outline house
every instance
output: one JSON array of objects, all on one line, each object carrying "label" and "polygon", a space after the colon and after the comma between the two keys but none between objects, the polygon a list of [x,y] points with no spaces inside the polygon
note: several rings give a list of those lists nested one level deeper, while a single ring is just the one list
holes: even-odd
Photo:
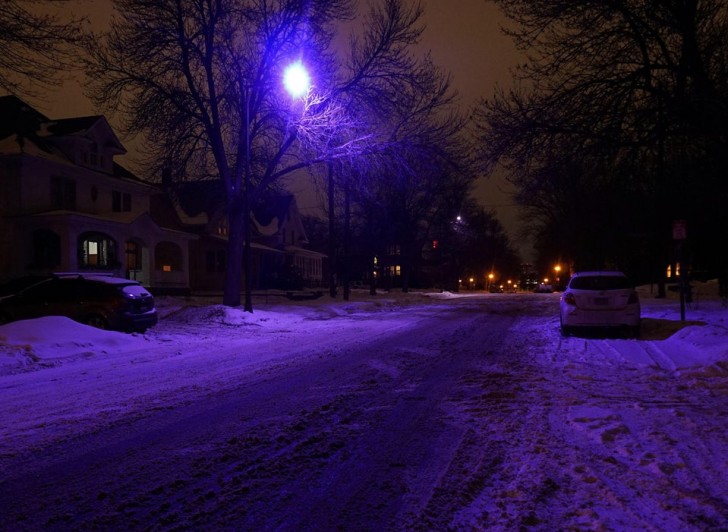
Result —
[{"label": "house", "polygon": [[[323,265],[326,255],[305,248],[308,241],[294,195],[270,192],[260,199],[251,210],[252,229],[251,248],[251,285],[255,290],[272,289],[294,289],[304,287],[320,287],[323,283]],[[195,292],[218,292],[223,291],[227,264],[228,223],[224,208],[224,194],[219,181],[204,181],[179,184],[165,183],[165,195],[152,199],[152,216],[166,226],[196,235],[196,239],[190,243],[190,287]]]},{"label": "house", "polygon": [[268,194],[252,208],[254,241],[267,248],[275,250],[279,253],[261,253],[261,258],[270,262],[262,262],[260,271],[268,274],[261,280],[262,284],[273,287],[277,284],[284,288],[295,288],[297,284],[309,287],[319,287],[323,285],[323,262],[327,255],[306,248],[308,241],[295,197],[290,194]]},{"label": "house", "polygon": [[[220,184],[216,181],[190,183],[175,188],[163,177],[161,186],[143,181],[114,161],[114,157],[127,153],[104,116],[96,116],[51,120],[15,96],[0,97],[0,233],[0,282],[24,275],[63,271],[106,272],[137,280],[158,294],[196,291],[221,292],[225,281],[228,226]],[[305,249],[307,240],[295,199],[292,195],[270,193],[253,210],[253,231],[251,261],[252,284],[255,289],[309,287],[321,286],[323,279],[322,266],[325,255]]]},{"label": "house", "polygon": [[150,200],[161,192],[159,188],[144,182],[115,162],[114,158],[127,152],[103,116],[96,116],[51,120],[15,96],[0,97],[0,235],[0,282],[26,274],[40,274],[58,271],[106,272],[137,280],[157,292],[189,290],[189,244],[197,238],[194,234],[160,226],[150,215]]}]

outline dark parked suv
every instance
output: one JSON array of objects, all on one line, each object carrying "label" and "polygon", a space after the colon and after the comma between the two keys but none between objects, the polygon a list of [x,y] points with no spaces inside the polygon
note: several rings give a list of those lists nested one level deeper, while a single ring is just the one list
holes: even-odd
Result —
[{"label": "dark parked suv", "polygon": [[52,315],[68,317],[78,322],[99,328],[126,331],[143,331],[157,323],[158,318],[153,296],[138,282],[122,278],[97,274],[54,274],[46,278],[41,278],[9,295],[0,296],[0,324],[18,320],[29,319]]}]

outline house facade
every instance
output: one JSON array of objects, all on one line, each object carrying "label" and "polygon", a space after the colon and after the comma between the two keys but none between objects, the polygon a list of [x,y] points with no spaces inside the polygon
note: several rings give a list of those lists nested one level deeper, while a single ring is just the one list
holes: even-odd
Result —
[{"label": "house facade", "polygon": [[0,97],[0,232],[0,282],[24,275],[64,271],[105,272],[137,280],[158,292],[189,290],[189,244],[196,239],[196,235],[160,226],[150,215],[150,200],[160,189],[142,181],[115,162],[114,157],[127,152],[103,116],[51,120],[14,96]]},{"label": "house facade", "polygon": [[[97,116],[52,120],[14,96],[0,97],[0,235],[0,283],[20,276],[56,272],[103,272],[137,280],[156,293],[221,292],[224,286],[227,261],[228,226],[220,190],[204,182],[182,192],[144,182],[114,161],[115,157],[127,153],[104,116]],[[316,288],[323,283],[323,254],[305,249],[307,239],[294,197],[286,194],[271,194],[253,209],[253,232],[251,260],[252,285],[255,289],[294,288],[294,283]]]},{"label": "house facade", "polygon": [[[327,255],[306,248],[308,241],[294,195],[282,193],[268,193],[254,205],[251,212],[252,230],[250,267],[251,285],[255,290],[276,289],[289,289],[321,287],[324,282],[323,268]],[[198,237],[190,243],[190,285],[193,292],[221,292],[224,287],[227,263],[229,225],[223,205],[222,193],[218,182],[197,182],[169,188],[164,195],[153,201],[152,213],[155,219],[164,221],[165,226],[176,227],[182,231],[194,234]]]}]

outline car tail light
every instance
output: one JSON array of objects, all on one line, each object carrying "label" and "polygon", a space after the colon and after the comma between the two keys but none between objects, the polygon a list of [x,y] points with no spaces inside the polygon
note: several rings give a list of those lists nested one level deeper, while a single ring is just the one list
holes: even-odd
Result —
[{"label": "car tail light", "polygon": [[634,304],[638,303],[638,296],[637,292],[633,291],[634,292],[631,292],[628,300],[628,304]]},{"label": "car tail light", "polygon": [[564,302],[565,303],[571,305],[576,305],[576,301],[575,297],[571,292],[563,294],[562,298]]}]

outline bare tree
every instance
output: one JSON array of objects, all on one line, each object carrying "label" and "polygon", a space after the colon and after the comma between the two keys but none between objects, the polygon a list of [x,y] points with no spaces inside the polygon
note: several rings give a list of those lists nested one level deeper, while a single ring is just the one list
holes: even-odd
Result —
[{"label": "bare tree", "polygon": [[[419,41],[423,27],[418,23],[423,12],[420,6],[405,8],[400,2],[387,2],[384,9],[371,11],[369,17],[371,30],[362,39],[353,41],[347,65],[350,82],[341,86],[348,108],[355,112],[359,122],[377,132],[377,140],[365,154],[367,164],[339,165],[326,174],[329,199],[329,213],[332,229],[334,212],[333,186],[342,193],[342,233],[346,247],[350,237],[345,227],[360,225],[359,239],[366,247],[363,260],[370,262],[374,255],[381,254],[386,243],[400,245],[403,271],[403,289],[407,290],[412,266],[421,253],[423,243],[436,220],[450,215],[468,194],[475,176],[465,129],[466,121],[457,111],[457,94],[451,87],[449,75],[434,64],[429,56],[417,57],[408,48]],[[380,56],[382,61],[376,70],[367,66],[371,56]],[[388,49],[383,45],[395,35],[401,35],[397,46]],[[343,276],[345,298],[348,291],[346,272]],[[344,256],[344,264],[349,264],[349,256]]]},{"label": "bare tree", "polygon": [[[726,189],[716,177],[725,171],[726,120],[728,111],[727,41],[728,8],[725,1],[689,0],[652,1],[642,0],[600,0],[593,2],[496,0],[513,24],[510,33],[521,49],[528,52],[528,61],[517,73],[517,88],[509,93],[500,91],[480,106],[475,115],[481,127],[482,157],[486,165],[502,164],[520,191],[519,200],[541,218],[540,235],[551,235],[550,248],[576,240],[588,222],[591,229],[613,227],[610,239],[622,231],[623,240],[606,246],[604,256],[626,247],[628,241],[641,248],[644,242],[634,242],[635,235],[651,235],[647,240],[653,245],[673,217],[695,217],[701,209],[712,211],[714,227],[720,227],[721,211],[711,198],[700,197],[706,188]],[[589,197],[600,198],[582,224],[573,224],[574,210]],[[644,216],[618,228],[619,222],[627,221],[636,202]],[[611,198],[612,202],[602,218],[597,218],[598,208]],[[608,240],[595,238],[591,244],[592,249]]]},{"label": "bare tree", "polygon": [[[88,67],[96,103],[124,113],[127,133],[146,135],[150,166],[161,176],[163,169],[173,169],[176,180],[218,180],[223,183],[229,228],[226,279],[223,303],[234,307],[240,304],[243,246],[249,226],[249,207],[256,196],[288,173],[332,159],[349,158],[377,150],[375,128],[362,126],[362,122],[375,123],[370,118],[351,112],[358,93],[380,85],[384,79],[406,79],[408,63],[406,53],[418,8],[405,8],[402,0],[386,0],[372,9],[365,25],[364,48],[351,41],[360,53],[348,69],[340,70],[333,41],[338,25],[352,18],[354,2],[347,0],[115,0],[118,14],[109,32],[88,47]],[[282,69],[294,58],[310,65],[314,84],[304,100],[292,102],[281,88]],[[253,311],[247,288],[245,309]]]},{"label": "bare tree", "polygon": [[35,93],[32,86],[36,84],[56,85],[63,80],[59,75],[62,71],[74,68],[75,58],[72,46],[79,41],[82,20],[65,20],[58,14],[44,14],[41,9],[58,7],[62,4],[67,4],[67,0],[4,0],[0,5],[0,88],[11,93],[30,95]]},{"label": "bare tree", "polygon": [[353,184],[354,202],[368,220],[367,225],[371,234],[362,241],[370,243],[369,255],[384,255],[388,246],[396,246],[399,250],[403,291],[408,291],[413,268],[420,259],[424,243],[431,237],[433,229],[445,221],[454,217],[470,193],[476,174],[472,163],[469,139],[464,128],[464,120],[454,109],[454,95],[449,92],[447,79],[433,69],[428,82],[418,85],[418,90],[410,95],[408,102],[401,104],[398,115],[391,117],[391,145],[379,155],[377,164],[368,167]]}]

